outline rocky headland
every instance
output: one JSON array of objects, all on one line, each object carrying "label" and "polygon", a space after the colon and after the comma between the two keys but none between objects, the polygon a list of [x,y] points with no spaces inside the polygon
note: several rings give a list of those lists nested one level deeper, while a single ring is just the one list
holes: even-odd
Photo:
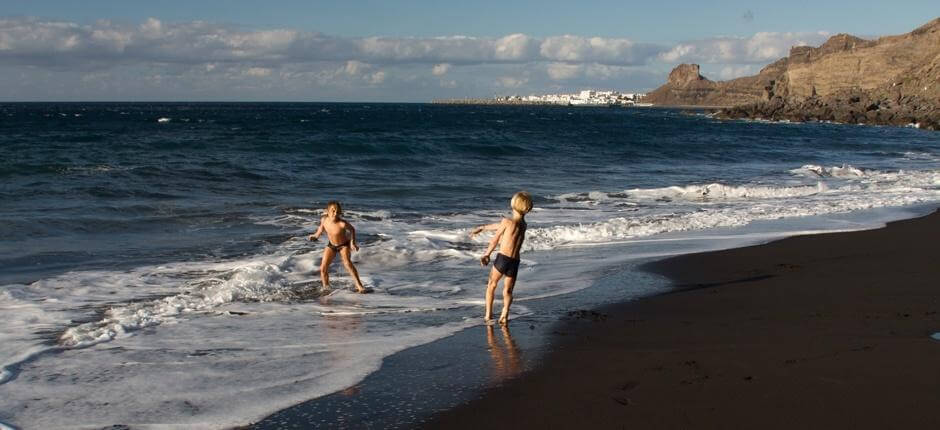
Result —
[{"label": "rocky headland", "polygon": [[906,34],[882,37],[876,40],[866,40],[846,34],[835,35],[819,47],[798,46],[791,48],[788,56],[766,66],[757,75],[719,82],[709,80],[700,74],[698,64],[681,64],[672,71],[666,84],[649,93],[643,101],[663,105],[716,106],[724,107],[715,116],[727,119],[742,118],[799,121],[830,121],[855,124],[912,125],[925,129],[940,130],[940,17]]}]

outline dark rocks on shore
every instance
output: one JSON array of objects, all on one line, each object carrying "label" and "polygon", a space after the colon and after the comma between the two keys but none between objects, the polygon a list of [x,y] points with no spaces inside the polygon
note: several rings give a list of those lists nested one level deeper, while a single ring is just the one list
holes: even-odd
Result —
[{"label": "dark rocks on shore", "polygon": [[930,130],[940,130],[940,106],[930,100],[910,95],[893,98],[877,96],[865,91],[854,91],[826,97],[815,96],[800,100],[786,99],[776,96],[765,101],[723,109],[716,114],[716,118],[725,119],[762,119],[776,121],[808,122],[813,121],[827,121],[850,124],[909,126]]}]

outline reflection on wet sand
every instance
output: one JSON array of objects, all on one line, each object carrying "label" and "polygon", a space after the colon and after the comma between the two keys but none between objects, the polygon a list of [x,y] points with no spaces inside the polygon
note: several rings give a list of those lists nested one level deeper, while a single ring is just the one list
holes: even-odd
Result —
[{"label": "reflection on wet sand", "polygon": [[[357,338],[358,333],[365,329],[364,322],[360,315],[349,315],[337,316],[327,315],[323,317],[322,329],[323,335],[323,342],[328,345],[341,344],[347,342],[351,339]],[[341,348],[330,348],[323,353],[329,359],[337,362],[348,361],[356,361],[358,357],[353,356],[351,351]],[[341,395],[351,397],[359,395],[361,390],[359,385],[353,385],[337,392]],[[331,303],[331,298],[328,292],[317,299],[320,304],[328,307]]]},{"label": "reflection on wet sand", "polygon": [[502,342],[498,342],[495,333],[495,327],[487,324],[486,329],[487,341],[493,364],[492,383],[498,383],[510,379],[519,374],[522,370],[522,361],[519,349],[513,340],[507,325],[501,325],[500,327]]}]

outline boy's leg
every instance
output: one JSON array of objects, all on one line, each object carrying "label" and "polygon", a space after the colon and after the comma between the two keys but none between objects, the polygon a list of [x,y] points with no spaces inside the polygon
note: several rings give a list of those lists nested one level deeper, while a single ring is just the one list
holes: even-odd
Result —
[{"label": "boy's leg", "polygon": [[320,275],[323,289],[327,289],[330,288],[329,281],[329,267],[333,260],[335,256],[335,251],[328,247],[324,249],[324,253],[321,261],[320,270]]},{"label": "boy's leg", "polygon": [[515,282],[515,277],[506,276],[503,282],[504,286],[503,293],[503,307],[499,321],[500,324],[504,324],[508,323],[509,309],[513,299],[512,295],[513,289]]},{"label": "boy's leg", "polygon": [[358,271],[351,261],[351,251],[349,245],[340,250],[340,254],[342,258],[345,267],[347,271],[353,278],[356,285],[357,291],[361,293],[366,291],[359,277]]},{"label": "boy's leg", "polygon": [[492,310],[494,299],[494,293],[498,282],[503,275],[495,267],[491,269],[485,293],[485,311],[484,320],[488,321],[492,320]]}]

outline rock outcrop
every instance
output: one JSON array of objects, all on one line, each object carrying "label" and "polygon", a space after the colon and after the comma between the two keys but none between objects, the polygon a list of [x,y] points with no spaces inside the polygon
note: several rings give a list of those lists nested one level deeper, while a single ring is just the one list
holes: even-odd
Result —
[{"label": "rock outcrop", "polygon": [[648,94],[643,101],[656,104],[667,105],[712,106],[728,106],[757,101],[761,99],[764,91],[758,83],[756,77],[749,77],[723,82],[712,81],[702,76],[699,71],[699,64],[681,64],[672,70],[666,84]]},{"label": "rock outcrop", "polygon": [[658,104],[674,105],[725,106],[717,115],[722,118],[760,118],[774,120],[809,121],[814,120],[854,123],[904,125],[914,124],[922,128],[940,130],[940,17],[907,34],[868,40],[845,34],[834,35],[820,47],[799,46],[791,49],[789,55],[763,68],[758,75],[721,82],[711,81],[701,76],[697,65],[683,64],[673,70],[667,83],[649,94],[643,101]]}]

